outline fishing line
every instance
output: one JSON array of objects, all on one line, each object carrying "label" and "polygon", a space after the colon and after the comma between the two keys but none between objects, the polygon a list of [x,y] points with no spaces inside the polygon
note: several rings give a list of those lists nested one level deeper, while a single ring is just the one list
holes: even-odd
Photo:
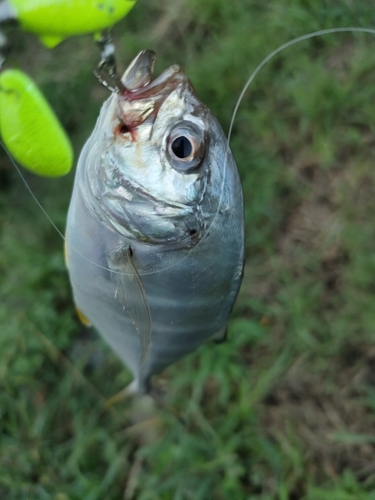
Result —
[{"label": "fishing line", "polygon": [[[234,122],[240,105],[244,96],[255,77],[264,66],[274,57],[285,49],[291,46],[306,40],[320,36],[343,32],[356,33],[366,33],[375,35],[375,29],[355,27],[344,27],[342,28],[331,28],[317,31],[298,37],[287,42],[277,48],[264,58],[261,62],[255,69],[246,82],[238,98],[233,111],[228,132],[226,154],[224,158],[222,186],[217,210],[211,222],[207,228],[205,234],[197,244],[189,251],[188,255],[198,248],[200,244],[207,236],[215,220],[219,213],[223,199],[228,158],[230,154],[230,142],[233,130]],[[89,263],[105,271],[121,275],[128,275],[128,273],[112,270],[93,261],[84,255],[69,242],[62,233],[39,201],[27,182],[17,164],[3,143],[0,140],[0,145],[2,146],[21,178],[27,190],[38,206],[62,239],[69,247],[72,250]],[[155,273],[169,269],[178,263],[174,262],[169,265],[153,271],[139,273],[141,276],[155,274]],[[186,256],[178,260],[179,263],[188,257]]]},{"label": "fishing line", "polygon": [[114,274],[118,274],[122,275],[127,273],[118,272],[110,269],[95,262],[88,258],[84,255],[72,245],[69,242],[64,235],[57,226],[53,220],[40,202],[28,183],[21,171],[17,163],[12,156],[2,141],[0,139],[0,145],[4,150],[12,163],[21,179],[27,190],[37,205],[55,230],[66,244],[81,257],[88,262],[103,270],[108,271]]},{"label": "fishing line", "polygon": [[291,40],[283,44],[267,55],[255,69],[246,82],[238,98],[232,114],[228,133],[226,153],[223,168],[223,178],[220,196],[217,210],[210,224],[206,230],[205,234],[195,247],[191,251],[197,248],[201,242],[209,233],[209,231],[219,213],[223,199],[226,173],[228,158],[231,154],[230,145],[230,141],[233,129],[234,122],[240,105],[244,96],[255,77],[264,66],[275,56],[287,48],[298,43],[315,37],[342,32],[352,32],[367,33],[375,35],[375,29],[355,27],[344,27],[342,28],[331,28],[317,31],[306,34]]},{"label": "fishing line", "polygon": [[[280,46],[265,57],[252,73],[246,82],[238,98],[233,111],[228,133],[227,144],[227,151],[223,171],[223,184],[220,197],[219,208],[220,208],[221,203],[224,191],[225,176],[226,174],[227,158],[230,153],[230,142],[232,134],[234,122],[240,105],[244,96],[255,77],[264,66],[275,56],[287,48],[300,42],[323,35],[345,32],[355,33],[353,32],[366,33],[375,35],[375,29],[355,27],[345,27],[341,28],[330,28],[309,33],[291,40]],[[214,218],[218,215],[219,209],[218,209]]]},{"label": "fishing line", "polygon": [[282,45],[266,56],[253,72],[243,88],[237,101],[233,112],[228,134],[228,149],[231,136],[235,117],[241,102],[245,94],[255,77],[263,67],[267,63],[276,55],[285,49],[302,41],[319,36],[341,32],[352,32],[367,33],[375,35],[375,29],[355,27],[344,27],[342,28],[333,28],[316,31],[296,38]]},{"label": "fishing line", "polygon": [[62,238],[65,242],[65,238],[63,234],[59,229],[42,205],[39,201],[37,197],[32,190],[24,176],[21,171],[17,163],[12,156],[2,141],[0,139],[0,144],[3,149],[12,163],[21,179],[27,190],[39,208],[46,217],[50,223],[57,232]]}]

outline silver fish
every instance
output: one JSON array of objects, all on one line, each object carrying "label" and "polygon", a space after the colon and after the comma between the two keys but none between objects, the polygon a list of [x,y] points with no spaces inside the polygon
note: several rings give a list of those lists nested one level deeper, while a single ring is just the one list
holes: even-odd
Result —
[{"label": "silver fish", "polygon": [[94,131],[84,147],[79,160],[67,221],[66,244],[67,261],[75,302],[82,318],[87,317],[134,375],[133,387],[142,394],[150,390],[150,377],[210,339],[225,339],[228,318],[239,289],[243,273],[244,245],[243,196],[237,169],[220,125],[205,105],[200,102],[190,82],[179,66],[172,66],[152,81],[152,70],[155,57],[153,51],[142,51],[121,78],[126,89],[122,94],[114,94],[104,103]]}]

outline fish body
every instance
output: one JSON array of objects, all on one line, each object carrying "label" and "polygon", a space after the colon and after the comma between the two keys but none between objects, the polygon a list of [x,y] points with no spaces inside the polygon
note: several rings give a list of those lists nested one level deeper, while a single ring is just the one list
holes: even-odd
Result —
[{"label": "fish body", "polygon": [[244,255],[243,204],[241,185],[235,164],[220,126],[208,109],[199,101],[189,81],[178,66],[172,66],[152,82],[147,69],[153,62],[148,50],[140,54],[123,78],[127,91],[123,94],[113,94],[104,104],[95,128],[80,156],[67,222],[67,259],[75,303],[132,372],[139,392],[148,392],[151,377],[207,340],[224,336],[229,315],[238,292],[242,276]]}]

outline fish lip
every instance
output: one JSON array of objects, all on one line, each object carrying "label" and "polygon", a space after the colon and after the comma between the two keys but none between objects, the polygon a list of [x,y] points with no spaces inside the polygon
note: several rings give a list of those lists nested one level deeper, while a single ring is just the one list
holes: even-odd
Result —
[{"label": "fish lip", "polygon": [[142,50],[130,64],[121,79],[122,87],[121,92],[126,91],[135,91],[149,84],[152,80],[153,71],[156,55],[153,50]]},{"label": "fish lip", "polygon": [[142,87],[135,90],[131,90],[125,89],[121,95],[125,97],[127,100],[132,101],[154,96],[158,95],[159,91],[170,91],[170,87],[174,88],[183,81],[188,80],[180,65],[172,65],[161,73],[158,77]]}]

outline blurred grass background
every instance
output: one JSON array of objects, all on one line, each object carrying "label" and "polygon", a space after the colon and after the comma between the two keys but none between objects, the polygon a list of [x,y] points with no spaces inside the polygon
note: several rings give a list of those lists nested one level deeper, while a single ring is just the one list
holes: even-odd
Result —
[{"label": "blurred grass background", "polygon": [[[375,499],[375,170],[375,39],[369,35],[340,33],[309,40],[285,50],[259,73],[240,107],[231,144],[242,179],[246,205],[246,265],[244,281],[230,322],[228,343],[218,346],[207,344],[157,377],[157,383],[166,387],[166,409],[150,409],[141,401],[123,401],[108,410],[103,402],[130,382],[129,373],[95,333],[82,327],[75,316],[62,254],[62,240],[30,196],[4,153],[0,153],[0,499],[83,500],[113,499],[164,500],[362,500]],[[227,131],[235,102],[248,76],[268,53],[292,38],[320,29],[351,26],[374,27],[373,1],[282,0],[229,2],[224,0],[141,0],[114,32],[121,71],[140,49],[153,48],[158,54],[157,73],[174,62],[183,65],[200,95]],[[100,58],[90,36],[68,40],[52,51],[46,51],[34,37],[12,29],[8,65],[26,70],[40,85],[72,138],[77,156],[91,130],[107,92],[95,80],[91,72]],[[56,180],[42,180],[25,172],[28,183],[62,232],[74,175]]]}]

